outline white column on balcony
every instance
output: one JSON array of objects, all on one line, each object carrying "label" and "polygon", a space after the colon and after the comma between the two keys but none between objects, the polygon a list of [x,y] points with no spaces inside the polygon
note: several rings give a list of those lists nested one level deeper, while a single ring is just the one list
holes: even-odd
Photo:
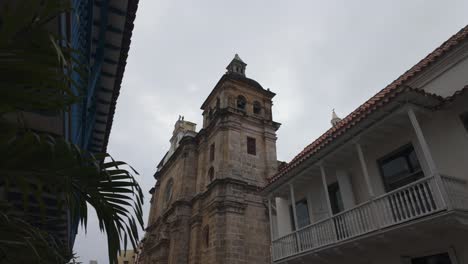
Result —
[{"label": "white column on balcony", "polygon": [[289,183],[290,193],[290,198],[293,214],[293,218],[294,224],[296,231],[298,228],[298,224],[296,210],[295,196],[293,183]]},{"label": "white column on balcony", "polygon": [[269,214],[270,230],[270,235],[272,242],[275,238],[274,237],[274,232],[273,230],[274,226],[274,222],[272,212],[272,206],[271,201],[272,197],[270,196],[268,196],[268,208]]},{"label": "white column on balcony", "polygon": [[[295,228],[293,231],[293,232],[299,229],[297,217],[296,208],[295,196],[293,183],[291,183],[289,184],[290,190],[291,203],[293,214],[293,219]],[[301,247],[299,236],[300,235],[296,232],[295,234],[297,246],[297,250],[299,250]]]},{"label": "white column on balcony", "polygon": [[422,130],[413,108],[409,107],[407,112],[412,125],[414,130],[419,144],[423,153],[424,158],[428,167],[430,176],[434,176],[436,180],[438,190],[442,197],[443,201],[449,210],[451,209],[451,205],[449,201],[449,197],[444,187],[443,182],[432,155],[427,142],[425,138]]},{"label": "white column on balcony", "polygon": [[323,187],[326,201],[327,202],[328,216],[330,216],[330,218],[333,214],[329,195],[328,190],[328,185],[327,183],[325,170],[322,163],[318,166],[320,167],[322,182]]},{"label": "white column on balcony", "polygon": [[355,144],[358,154],[362,170],[366,183],[369,195],[371,198],[375,195],[370,178],[367,167],[367,163],[366,163],[364,155],[362,149],[361,145],[357,142]]},{"label": "white column on balcony", "polygon": [[430,177],[435,175],[439,173],[438,172],[433,158],[428,146],[428,144],[424,136],[421,128],[418,121],[413,109],[412,108],[408,108],[408,115],[416,135],[417,139],[422,151],[430,173]]},{"label": "white column on balcony", "polygon": [[289,204],[289,199],[285,199],[280,197],[275,198],[277,222],[276,223],[278,228],[277,231],[278,231],[276,236],[281,237],[290,233],[294,230],[291,229],[292,226],[290,213]]}]

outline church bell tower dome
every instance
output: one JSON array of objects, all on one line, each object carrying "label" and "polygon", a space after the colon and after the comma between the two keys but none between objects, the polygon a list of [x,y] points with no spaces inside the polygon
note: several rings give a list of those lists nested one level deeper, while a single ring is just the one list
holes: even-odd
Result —
[{"label": "church bell tower dome", "polygon": [[245,69],[247,64],[244,62],[242,60],[237,53],[234,57],[233,59],[226,68],[228,73],[236,73],[245,76]]}]

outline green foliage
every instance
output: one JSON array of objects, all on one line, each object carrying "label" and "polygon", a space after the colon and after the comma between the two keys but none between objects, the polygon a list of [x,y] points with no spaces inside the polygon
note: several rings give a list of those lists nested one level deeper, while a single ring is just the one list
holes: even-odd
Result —
[{"label": "green foliage", "polygon": [[[121,239],[126,246],[128,239],[135,249],[138,241],[138,229],[143,227],[142,211],[143,197],[142,190],[131,173],[138,173],[130,167],[130,171],[122,168],[127,163],[120,161],[115,161],[108,155],[94,155],[80,149],[75,145],[59,137],[55,138],[47,134],[42,134],[28,130],[18,131],[11,127],[0,132],[0,173],[6,186],[16,186],[23,192],[25,204],[30,200],[26,197],[34,196],[41,206],[44,207],[43,192],[62,198],[63,204],[60,205],[70,210],[71,218],[76,222],[80,222],[86,227],[88,217],[87,204],[91,205],[96,211],[99,223],[100,229],[107,234],[110,263],[115,263]],[[30,205],[24,204],[25,209]]]},{"label": "green foliage", "polygon": [[[45,111],[55,113],[66,111],[73,104],[79,102],[81,96],[72,91],[71,84],[80,90],[86,83],[75,83],[71,77],[72,72],[78,73],[82,80],[87,80],[88,67],[79,63],[79,54],[70,48],[69,44],[53,31],[59,15],[71,10],[68,1],[57,0],[39,1],[35,0],[7,1],[0,4],[0,176],[0,188],[19,190],[23,196],[23,208],[26,215],[32,196],[40,208],[42,222],[49,221],[43,197],[50,194],[58,198],[57,209],[68,212],[73,223],[81,223],[86,229],[88,217],[88,205],[95,209],[100,229],[107,234],[109,262],[116,263],[121,241],[126,248],[128,239],[135,249],[138,241],[138,229],[144,226],[142,216],[143,192],[133,176],[138,172],[121,161],[116,161],[107,154],[94,154],[86,151],[60,137],[36,131],[25,126],[21,117],[24,113]],[[0,263],[66,263],[72,256],[68,249],[44,230],[21,219],[11,210],[0,209]]]},{"label": "green foliage", "polygon": [[84,78],[87,73],[86,66],[76,63],[80,55],[70,47],[62,37],[55,32],[59,15],[71,9],[68,1],[52,0],[46,1],[28,0],[14,1],[8,0],[0,4],[0,73],[0,114],[20,110],[36,111],[38,110],[59,111],[78,101],[79,96],[73,93],[70,87],[72,83],[77,87],[83,87],[84,83],[77,83],[72,80],[70,73],[74,71],[80,73]]},{"label": "green foliage", "polygon": [[17,217],[12,216],[8,205],[1,203],[0,206],[0,232],[1,236],[0,241],[0,263],[42,263],[46,264],[53,263],[65,263],[70,257],[62,253],[66,251],[62,247],[61,243],[56,240],[56,238],[45,232],[31,225],[27,222]]}]

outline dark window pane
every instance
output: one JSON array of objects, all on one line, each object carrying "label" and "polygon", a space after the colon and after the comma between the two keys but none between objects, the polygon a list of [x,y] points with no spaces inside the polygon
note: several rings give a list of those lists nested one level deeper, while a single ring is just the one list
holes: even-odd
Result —
[{"label": "dark window pane", "polygon": [[304,199],[296,203],[296,211],[298,224],[299,228],[301,228],[310,224],[309,213],[308,209],[307,200]]},{"label": "dark window pane", "polygon": [[238,96],[237,101],[237,108],[241,110],[245,110],[246,105],[246,101],[245,97],[241,96]]},{"label": "dark window pane", "polygon": [[[309,214],[307,201],[308,200],[304,199],[297,202],[296,203],[296,213],[299,229],[306,226],[310,224],[310,221]],[[291,205],[290,208],[290,218],[292,225],[292,230],[296,230],[296,228],[293,213],[293,209]]]},{"label": "dark window pane", "polygon": [[418,159],[416,155],[416,153],[413,148],[413,150],[409,153],[408,157],[411,168],[412,166],[412,171],[422,170]]},{"label": "dark window pane", "polygon": [[384,180],[385,186],[387,191],[390,191],[406,185],[423,177],[424,176],[421,170],[421,167],[416,154],[412,145],[406,145],[393,153],[386,156],[386,157],[379,159],[378,163]]},{"label": "dark window pane", "polygon": [[338,183],[337,182],[328,186],[328,191],[333,214],[336,214],[344,210],[344,207],[340,191]]},{"label": "dark window pane", "polygon": [[210,234],[209,227],[208,225],[204,227],[203,232],[203,239],[205,243],[205,247],[209,247],[210,238]]},{"label": "dark window pane", "polygon": [[261,112],[261,104],[257,101],[256,100],[253,104],[253,113],[256,114],[260,114]]},{"label": "dark window pane", "polygon": [[411,260],[411,264],[452,264],[448,253],[442,253],[444,254],[440,254],[422,257],[414,258]]},{"label": "dark window pane", "polygon": [[172,193],[173,181],[174,180],[170,179],[167,184],[165,189],[164,198],[164,202],[166,203],[171,199]]},{"label": "dark window pane", "polygon": [[386,163],[382,164],[382,168],[383,174],[387,179],[391,178],[396,177],[402,174],[406,174],[410,172],[409,164],[404,156],[400,157],[396,157],[395,159],[387,161]]},{"label": "dark window pane", "polygon": [[468,131],[468,112],[464,112],[466,113],[463,113],[460,117],[463,124],[466,130]]},{"label": "dark window pane", "polygon": [[210,150],[210,161],[213,161],[215,158],[215,147],[214,142],[212,145],[211,143]]},{"label": "dark window pane", "polygon": [[256,155],[256,140],[255,138],[247,137],[247,153],[252,155]]},{"label": "dark window pane", "polygon": [[213,181],[214,177],[214,169],[215,168],[211,167],[208,172],[209,181],[211,181],[209,182]]}]

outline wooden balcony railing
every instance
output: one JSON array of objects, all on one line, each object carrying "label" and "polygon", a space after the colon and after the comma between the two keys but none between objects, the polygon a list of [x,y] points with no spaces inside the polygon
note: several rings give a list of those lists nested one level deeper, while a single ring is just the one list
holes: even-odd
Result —
[{"label": "wooden balcony railing", "polygon": [[272,256],[274,261],[303,252],[316,249],[378,230],[416,219],[445,210],[453,209],[468,210],[468,195],[467,182],[462,179],[445,176],[439,177],[427,177],[392,191],[321,221],[309,225],[280,238],[276,239],[272,242]]}]

